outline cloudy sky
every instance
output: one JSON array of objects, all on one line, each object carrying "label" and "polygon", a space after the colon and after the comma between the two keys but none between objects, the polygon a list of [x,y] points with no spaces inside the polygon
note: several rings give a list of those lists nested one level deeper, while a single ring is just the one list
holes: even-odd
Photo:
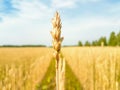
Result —
[{"label": "cloudy sky", "polygon": [[91,41],[97,39],[101,36],[106,36],[108,37],[111,31],[119,32],[120,30],[120,0],[0,0],[0,45],[7,44],[21,45],[22,44],[40,44],[51,45],[51,39],[50,30],[52,29],[51,20],[56,10],[59,11],[61,17],[62,23],[62,35],[65,38],[63,44],[66,45],[70,44],[72,45],[76,44],[80,40],[84,42],[87,40]]}]

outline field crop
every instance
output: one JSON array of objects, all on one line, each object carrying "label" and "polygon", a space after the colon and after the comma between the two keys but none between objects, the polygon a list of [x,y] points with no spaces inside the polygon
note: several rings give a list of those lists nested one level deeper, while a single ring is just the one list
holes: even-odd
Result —
[{"label": "field crop", "polygon": [[79,80],[82,85],[84,90],[120,90],[120,48],[118,47],[67,47],[62,49],[62,52],[68,63],[71,67],[73,71]]},{"label": "field crop", "polygon": [[44,75],[49,65],[51,58],[52,58],[50,53],[51,49],[49,48],[0,48],[0,90],[34,90],[37,84],[38,83],[40,82]]},{"label": "field crop", "polygon": [[[66,61],[65,80],[65,90],[120,90],[120,48],[118,47],[64,47],[61,52]],[[40,89],[43,88],[50,88],[49,90],[54,90],[55,88],[55,65],[52,55],[53,50],[50,48],[36,48],[28,47],[30,48],[24,47],[26,48],[0,48],[0,90],[35,90],[35,88],[38,90],[46,90],[48,89]]]}]

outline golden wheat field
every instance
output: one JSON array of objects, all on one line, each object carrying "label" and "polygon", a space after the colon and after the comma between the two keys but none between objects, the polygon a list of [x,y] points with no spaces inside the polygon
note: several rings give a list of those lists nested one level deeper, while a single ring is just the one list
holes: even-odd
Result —
[{"label": "golden wheat field", "polygon": [[62,49],[62,52],[68,63],[71,67],[73,71],[79,80],[82,85],[84,90],[120,90],[120,48],[118,47],[71,47],[69,48],[70,47]]},{"label": "golden wheat field", "polygon": [[0,48],[0,90],[33,90],[35,89],[35,85],[40,82],[46,71],[52,57],[51,52],[50,54],[51,49],[49,48]]},{"label": "golden wheat field", "polygon": [[[120,90],[120,48],[118,47],[65,47],[63,48],[62,49],[62,54],[65,59],[70,66],[76,76],[79,80],[79,81],[83,88],[83,90]],[[52,55],[53,49],[49,48],[29,48],[25,47],[27,48],[0,48],[0,90],[35,90],[35,86],[41,81],[45,74],[45,72],[46,72],[51,60],[52,60]],[[79,90],[77,89],[72,89],[75,90]]]}]

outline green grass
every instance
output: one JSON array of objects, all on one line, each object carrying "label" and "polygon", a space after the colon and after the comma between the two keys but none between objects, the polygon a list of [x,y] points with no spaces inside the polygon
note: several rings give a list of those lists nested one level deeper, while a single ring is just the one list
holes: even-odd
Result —
[{"label": "green grass", "polygon": [[[37,85],[36,86],[37,90],[55,90],[55,60],[51,60],[50,66],[49,67],[42,81],[42,82]],[[67,63],[66,62],[66,66],[65,79],[65,90],[83,90],[83,89],[80,83],[76,77],[71,69]]]}]

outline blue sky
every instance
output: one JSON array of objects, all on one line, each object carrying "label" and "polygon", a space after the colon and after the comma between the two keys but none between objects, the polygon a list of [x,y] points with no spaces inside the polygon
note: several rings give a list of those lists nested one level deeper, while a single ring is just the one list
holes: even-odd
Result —
[{"label": "blue sky", "polygon": [[97,39],[102,36],[106,36],[108,37],[111,31],[115,31],[116,33],[120,31],[120,0],[0,0],[0,45],[7,44],[21,45],[22,44],[40,44],[51,45],[51,39],[52,39],[50,34],[51,28],[52,30],[51,20],[54,15],[55,11],[58,10],[60,14],[62,22],[62,35],[65,39],[64,38],[63,44],[66,45],[70,44],[72,45],[76,44],[80,39],[83,43],[87,40],[91,41]]}]

